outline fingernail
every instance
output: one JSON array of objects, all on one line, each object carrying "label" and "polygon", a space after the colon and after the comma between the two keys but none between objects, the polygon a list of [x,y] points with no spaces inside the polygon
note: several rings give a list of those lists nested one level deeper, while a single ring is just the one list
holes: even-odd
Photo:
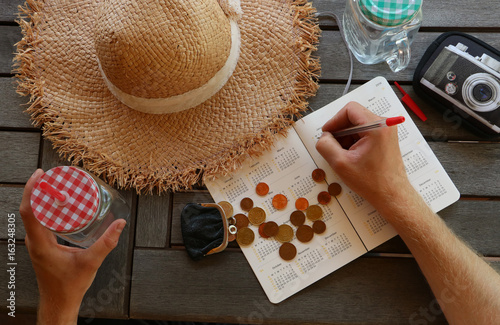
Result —
[{"label": "fingernail", "polygon": [[31,175],[29,179],[32,179],[35,175],[37,173],[38,169],[37,170],[36,169],[32,175]]},{"label": "fingernail", "polygon": [[126,224],[126,221],[119,223],[116,228],[116,231],[119,233],[121,233],[123,230]]}]

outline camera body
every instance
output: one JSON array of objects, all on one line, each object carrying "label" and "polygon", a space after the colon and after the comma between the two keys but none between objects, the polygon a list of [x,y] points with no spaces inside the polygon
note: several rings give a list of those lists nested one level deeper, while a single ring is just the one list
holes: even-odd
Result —
[{"label": "camera body", "polygon": [[461,42],[443,44],[427,63],[424,69],[420,70],[419,81],[419,89],[424,92],[447,108],[450,108],[463,119],[476,128],[489,135],[500,135],[500,57],[489,51],[474,46],[475,57],[468,52],[469,47]]}]

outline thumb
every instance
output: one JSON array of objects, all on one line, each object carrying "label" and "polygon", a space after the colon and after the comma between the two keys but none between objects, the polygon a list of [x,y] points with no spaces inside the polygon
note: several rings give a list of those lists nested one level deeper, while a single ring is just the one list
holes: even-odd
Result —
[{"label": "thumb", "polygon": [[340,144],[333,136],[330,132],[323,132],[320,138],[316,144],[316,149],[335,171],[335,168],[345,155],[346,150],[342,148]]},{"label": "thumb", "polygon": [[88,256],[93,258],[101,263],[112,250],[117,246],[119,238],[127,222],[123,219],[118,219],[113,222],[108,228],[105,232],[93,245],[88,248],[86,252]]}]

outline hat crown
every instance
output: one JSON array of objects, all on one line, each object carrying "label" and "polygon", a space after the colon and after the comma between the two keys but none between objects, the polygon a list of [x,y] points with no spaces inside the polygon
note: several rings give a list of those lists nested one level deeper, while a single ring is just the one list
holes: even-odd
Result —
[{"label": "hat crown", "polygon": [[142,98],[166,98],[183,94],[207,83],[224,65],[229,55],[231,46],[231,29],[229,21],[217,0],[200,0],[194,1],[172,0],[166,1],[106,0],[100,3],[94,37],[96,51],[102,72],[110,83],[126,94]]}]

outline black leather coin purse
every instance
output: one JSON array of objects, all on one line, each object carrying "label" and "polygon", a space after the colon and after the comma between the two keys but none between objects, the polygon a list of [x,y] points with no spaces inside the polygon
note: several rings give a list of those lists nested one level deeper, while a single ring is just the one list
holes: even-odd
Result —
[{"label": "black leather coin purse", "polygon": [[199,204],[193,203],[189,203],[183,209],[181,215],[181,229],[185,247],[190,257],[194,260],[199,260],[205,256],[223,251],[227,247],[229,234],[228,225],[228,221],[221,206],[214,203],[203,203]]}]

